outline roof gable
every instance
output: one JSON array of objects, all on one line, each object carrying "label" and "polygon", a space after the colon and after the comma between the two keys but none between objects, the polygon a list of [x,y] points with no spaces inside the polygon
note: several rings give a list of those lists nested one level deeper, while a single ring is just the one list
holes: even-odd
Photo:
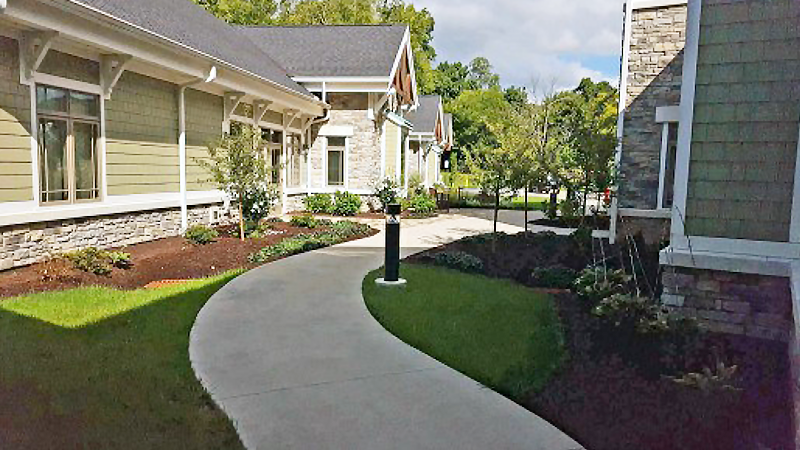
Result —
[{"label": "roof gable", "polygon": [[270,53],[281,66],[293,77],[313,77],[374,76],[389,77],[406,32],[407,25],[340,25],[326,26],[315,25],[313,26],[289,26],[237,27],[240,32],[263,50]]},{"label": "roof gable", "polygon": [[285,71],[266,53],[236,32],[235,28],[220,20],[189,0],[69,0],[73,3],[95,9],[105,14],[143,29],[158,36],[175,42],[271,81],[302,94],[311,95],[308,91],[290,78]]}]

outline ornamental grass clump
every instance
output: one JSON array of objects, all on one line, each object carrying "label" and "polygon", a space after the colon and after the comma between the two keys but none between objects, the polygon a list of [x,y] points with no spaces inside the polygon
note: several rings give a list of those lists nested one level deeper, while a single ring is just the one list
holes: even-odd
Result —
[{"label": "ornamental grass clump", "polygon": [[214,241],[218,236],[218,232],[212,228],[201,224],[196,224],[187,228],[187,229],[184,233],[184,238],[196,245],[205,245]]},{"label": "ornamental grass clump", "polygon": [[263,248],[255,253],[251,254],[248,258],[251,263],[258,264],[263,263],[271,259],[290,256],[325,247],[338,244],[354,237],[366,235],[370,231],[370,227],[366,225],[347,221],[335,222],[330,224],[330,230],[313,234],[300,234],[283,240],[273,245]]},{"label": "ornamental grass clump", "polygon": [[436,265],[449,268],[467,273],[484,273],[484,266],[482,261],[475,256],[465,252],[457,251],[447,251],[445,252],[438,253],[433,256],[433,263]]},{"label": "ornamental grass clump", "polygon": [[75,269],[94,274],[103,276],[111,274],[113,267],[124,269],[131,268],[131,254],[118,251],[107,251],[99,249],[95,247],[87,247],[87,248],[70,252],[63,255],[64,259],[70,262]]}]

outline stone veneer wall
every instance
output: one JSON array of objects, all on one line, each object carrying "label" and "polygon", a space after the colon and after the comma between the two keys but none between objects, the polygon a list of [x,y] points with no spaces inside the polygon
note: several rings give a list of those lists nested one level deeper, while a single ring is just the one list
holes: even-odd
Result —
[{"label": "stone veneer wall", "polygon": [[[368,118],[366,110],[332,110],[330,119],[326,124],[332,126],[352,126],[354,133],[349,140],[349,155],[347,163],[348,190],[369,190],[372,183],[380,178],[381,164],[381,133],[374,120]],[[324,136],[317,136],[310,150],[311,170],[311,188],[320,188],[326,185],[326,176],[324,172],[323,149]]]},{"label": "stone veneer wall", "polygon": [[[181,226],[180,209],[164,209],[152,211],[120,214],[0,227],[0,270],[32,264],[52,257],[58,254],[92,246],[102,248],[119,247],[179,235]],[[225,211],[220,204],[195,206],[189,208],[189,224],[219,225],[235,220],[235,210]],[[212,221],[212,210],[218,212],[216,219]]]},{"label": "stone veneer wall", "polygon": [[680,103],[683,51],[685,40],[687,9],[685,5],[633,10],[629,60],[629,73],[626,83],[627,101],[624,119],[620,170],[619,206],[623,208],[656,209],[657,203],[662,126],[655,121],[656,108],[662,106],[676,106]]},{"label": "stone veneer wall", "polygon": [[617,224],[617,242],[625,242],[626,236],[629,235],[634,236],[640,233],[647,244],[657,244],[669,240],[670,232],[671,220],[667,218],[637,217],[631,216],[619,216]]},{"label": "stone veneer wall", "polygon": [[698,319],[703,326],[712,331],[750,336],[754,337],[787,342],[792,335],[793,321],[790,280],[784,277],[734,273],[710,270],[666,267],[662,277],[664,292],[662,299],[663,304],[671,309]]}]

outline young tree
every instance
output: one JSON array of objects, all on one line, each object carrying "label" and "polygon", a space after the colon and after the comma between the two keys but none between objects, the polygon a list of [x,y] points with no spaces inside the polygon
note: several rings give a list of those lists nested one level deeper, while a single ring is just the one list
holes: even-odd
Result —
[{"label": "young tree", "polygon": [[268,185],[272,169],[269,165],[262,150],[261,137],[252,127],[244,126],[238,128],[236,133],[224,135],[214,143],[208,146],[208,157],[203,159],[196,159],[197,163],[208,171],[212,182],[227,193],[238,203],[240,236],[243,241],[245,237],[245,214],[244,206],[248,201],[248,196],[252,193],[261,191]]}]

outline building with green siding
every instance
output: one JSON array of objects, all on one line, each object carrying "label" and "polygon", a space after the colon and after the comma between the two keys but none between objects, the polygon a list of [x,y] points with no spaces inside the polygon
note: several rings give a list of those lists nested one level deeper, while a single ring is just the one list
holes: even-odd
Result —
[{"label": "building with green siding", "polygon": [[[670,244],[660,254],[663,287],[662,302],[669,308],[695,316],[712,331],[787,342],[793,364],[797,365],[800,312],[800,64],[800,3],[794,0],[690,0],[686,2],[666,0],[631,0],[627,5],[622,74],[619,163],[621,178],[613,211],[612,240],[640,231],[652,240],[667,238]],[[685,14],[685,34],[671,28],[679,21],[666,19],[666,14]],[[679,87],[679,100],[670,93],[671,87]]]},{"label": "building with green siding", "polygon": [[[320,95],[309,80],[298,82],[274,56],[277,47],[268,43],[257,43],[188,0],[8,0],[0,10],[0,270],[32,263],[59,253],[88,246],[115,247],[176,235],[192,223],[216,224],[231,220],[236,213],[225,193],[217,190],[197,161],[205,156],[207,145],[228,131],[234,121],[260,128],[267,142],[263,148],[273,163],[282,167],[276,180],[283,192],[283,209],[290,208],[289,194],[311,192],[314,167],[327,167],[308,159],[321,134],[333,137],[326,145],[342,145],[343,153],[361,140],[373,142],[353,154],[358,160],[373,161],[368,168],[381,167],[383,134],[373,132],[387,121],[369,121],[369,135],[359,132],[363,117],[401,117],[417,105],[407,26],[388,27],[380,32],[399,37],[380,50],[394,62],[374,90],[362,95]],[[366,179],[381,172],[360,173],[365,168],[342,161],[340,178],[350,180],[339,188],[366,189]],[[348,140],[335,139],[346,130]]]}]

